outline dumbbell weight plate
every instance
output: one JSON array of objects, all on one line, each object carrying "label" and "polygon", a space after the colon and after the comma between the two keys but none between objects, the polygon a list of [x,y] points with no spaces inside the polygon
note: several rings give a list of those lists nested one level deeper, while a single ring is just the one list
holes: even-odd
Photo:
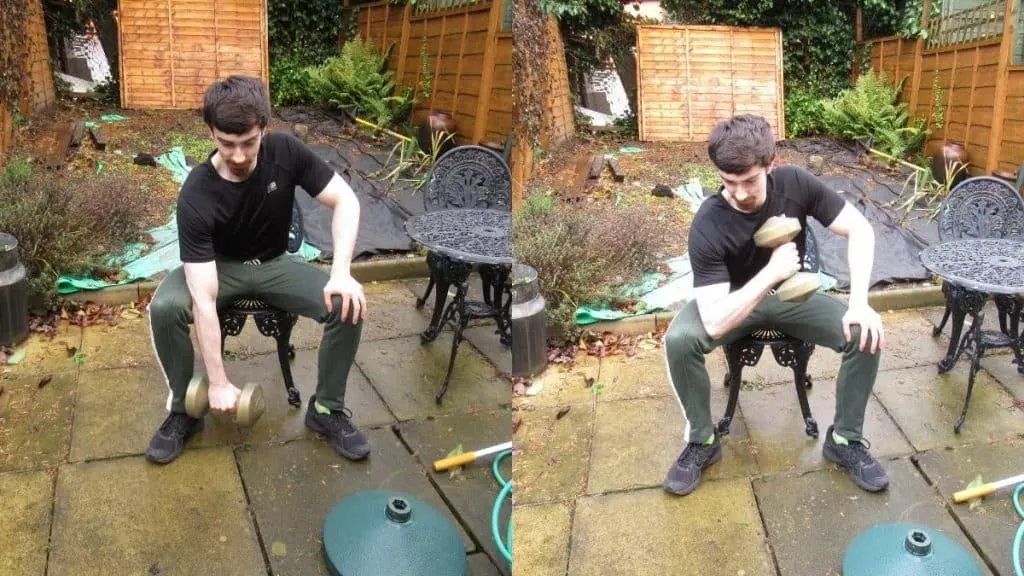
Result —
[{"label": "dumbbell weight plate", "polygon": [[820,280],[817,273],[809,272],[798,272],[781,284],[776,292],[780,300],[790,302],[803,302],[810,298],[810,296],[820,288]]},{"label": "dumbbell weight plate", "polygon": [[208,388],[209,382],[205,375],[200,374],[193,376],[186,393],[185,404],[186,411],[192,418],[203,418],[209,407]]},{"label": "dumbbell weight plate", "polygon": [[266,407],[261,385],[250,383],[243,388],[237,403],[236,416],[235,420],[238,425],[244,427],[252,426],[258,420],[265,410]]},{"label": "dumbbell weight plate", "polygon": [[754,235],[754,241],[756,245],[760,247],[773,248],[780,246],[792,240],[800,233],[801,227],[799,220],[791,217],[781,217],[775,216],[768,219]]}]

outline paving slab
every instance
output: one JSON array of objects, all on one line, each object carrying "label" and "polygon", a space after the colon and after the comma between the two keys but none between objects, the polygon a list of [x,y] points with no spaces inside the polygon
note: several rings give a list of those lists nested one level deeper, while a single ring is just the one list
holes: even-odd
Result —
[{"label": "paving slab", "polygon": [[0,548],[0,573],[13,575],[40,576],[45,574],[50,531],[50,526],[54,479],[51,471],[15,472],[0,474],[0,492],[3,496],[3,504],[0,508],[0,542],[4,543]]},{"label": "paving slab", "polygon": [[572,366],[549,364],[544,370],[531,379],[530,388],[532,395],[524,395],[515,399],[516,405],[543,408],[568,405],[593,405],[597,397],[603,394],[608,388],[601,376],[602,363],[599,358],[578,353]]},{"label": "paving slab", "polygon": [[488,325],[469,328],[464,332],[464,337],[484,355],[497,369],[508,377],[512,370],[512,360],[511,347],[501,343],[500,335],[496,333],[497,325],[493,323]]},{"label": "paving slab", "polygon": [[4,390],[0,396],[0,471],[56,466],[65,458],[71,438],[71,428],[77,384],[76,372],[65,372],[43,376],[27,376],[11,380],[0,380]]},{"label": "paving slab", "polygon": [[1024,448],[1024,442],[1015,440],[997,444],[949,450],[928,452],[919,456],[919,463],[923,472],[947,501],[952,512],[978,545],[981,551],[993,564],[1000,574],[1007,576],[1014,574],[1011,553],[1013,537],[1021,522],[1012,505],[1012,488],[1007,488],[972,503],[952,504],[953,493],[965,488],[976,476],[981,475],[984,482],[991,482],[1021,474],[1021,453]]},{"label": "paving slab", "polygon": [[52,546],[47,574],[54,576],[71,575],[80,576],[118,574],[203,574],[248,575],[265,573],[266,569],[255,531],[249,516],[245,496],[231,449],[224,447],[200,450],[186,450],[173,464],[166,466],[153,465],[138,457],[65,465],[60,470],[57,483],[52,535]]},{"label": "paving slab", "polygon": [[565,576],[569,555],[569,543],[572,530],[572,512],[573,506],[571,502],[559,502],[559,503],[530,506],[516,506],[513,515],[513,551],[516,573],[534,576]]},{"label": "paving slab", "polygon": [[[682,450],[685,420],[675,396],[598,403],[587,493],[593,494],[620,490],[661,486],[666,473]],[[723,442],[723,459],[702,476],[706,479],[753,475],[758,472],[757,462],[741,415],[737,411],[730,429],[730,434]],[[712,413],[720,415],[725,411],[726,393],[712,389]]]},{"label": "paving slab", "polygon": [[511,403],[511,384],[499,376],[494,366],[471,346],[460,346],[447,392],[440,406],[434,400],[443,382],[451,354],[452,334],[443,332],[434,342],[422,346],[418,336],[362,343],[357,354],[357,363],[388,406],[399,420],[494,409]]},{"label": "paving slab", "polygon": [[117,318],[117,325],[98,324],[82,328],[82,351],[86,355],[81,365],[83,370],[92,370],[138,366],[156,362],[156,357],[152,342],[148,314],[142,313],[129,318]]},{"label": "paving slab", "polygon": [[1019,373],[1017,365],[1012,363],[1013,355],[1007,355],[991,356],[987,354],[980,361],[981,367],[1002,384],[1013,397],[1018,400],[1024,400],[1024,374]]},{"label": "paving slab", "polygon": [[500,576],[499,571],[486,555],[482,553],[477,553],[467,556],[467,576]]},{"label": "paving slab", "polygon": [[[254,321],[250,316],[246,322],[240,334],[236,336],[228,336],[224,343],[224,352],[226,357],[244,357],[263,354],[276,354],[277,346],[275,338],[262,335]],[[290,336],[290,343],[298,350],[315,348],[319,346],[323,335],[324,326],[311,318],[299,317]],[[191,333],[195,349],[198,354],[199,347],[194,326]]]},{"label": "paving slab", "polygon": [[887,467],[891,485],[885,492],[868,493],[855,486],[843,472],[831,469],[790,476],[780,476],[754,481],[753,485],[781,576],[839,576],[843,555],[850,542],[860,532],[880,523],[901,522],[921,524],[955,539],[970,550],[970,543],[944,508],[941,499],[907,458],[889,463]]},{"label": "paving slab", "polygon": [[[999,329],[999,324],[998,309],[993,299],[989,299],[984,308],[984,314],[983,327],[987,330],[995,330]],[[944,310],[944,306],[921,308],[917,310],[928,320],[930,326],[937,327],[942,317]],[[942,346],[948,346],[951,329],[952,317],[950,317],[940,335],[935,337]],[[1000,355],[1009,353],[1009,349],[998,349],[990,352],[994,355]],[[966,331],[972,324],[969,315],[965,320],[963,331]]]},{"label": "paving slab", "polygon": [[[161,369],[151,364],[147,366],[81,372],[79,379],[79,398],[76,406],[69,460],[75,462],[95,459],[144,454],[152,436],[167,416],[166,404],[167,389]],[[244,431],[232,422],[230,415],[210,413],[204,418],[202,430],[192,437],[186,445],[186,451],[198,448],[228,445],[245,439]]]},{"label": "paving slab", "polygon": [[24,342],[14,350],[25,352],[21,362],[15,365],[8,364],[0,368],[0,377],[9,378],[18,378],[28,376],[38,376],[76,371],[83,358],[75,359],[75,354],[81,351],[82,341],[82,329],[65,321],[57,323],[57,328],[53,336],[47,336],[32,332]]},{"label": "paving slab", "polygon": [[585,497],[577,500],[568,575],[577,576],[642,576],[668,574],[680,576],[706,576],[712,568],[714,574],[754,576],[775,575],[750,482],[745,479],[709,481],[687,497],[673,497],[657,489]]},{"label": "paving slab", "polygon": [[[431,465],[434,461],[445,457],[459,445],[465,451],[477,450],[509,441],[511,436],[512,418],[510,409],[475,414],[400,423],[398,430],[403,440],[407,443],[449,503],[490,557],[499,562],[502,558],[492,537],[491,520],[493,504],[501,488],[493,474],[492,467],[495,456],[490,456],[466,465],[459,471],[434,472]],[[506,501],[502,507],[499,523],[503,535],[511,512],[511,501]],[[506,480],[511,479],[511,455],[501,462],[500,471]],[[502,573],[509,574],[510,570],[504,569]]]},{"label": "paving slab", "polygon": [[1024,412],[1014,406],[1013,398],[983,369],[976,375],[974,388],[966,420],[958,435],[952,430],[961,412],[966,395],[968,371],[966,365],[961,365],[944,374],[937,374],[934,366],[881,372],[873,392],[899,426],[916,450],[923,451],[935,448],[1001,440],[1024,433]]},{"label": "paving slab", "polygon": [[[763,473],[772,473],[795,470],[809,470],[824,467],[827,463],[822,454],[822,450],[828,428],[834,421],[836,405],[836,383],[832,380],[818,380],[807,392],[809,406],[819,428],[819,437],[815,439],[807,435],[794,385],[769,387],[759,390],[741,390],[739,400],[750,435],[751,443],[755,446],[758,462]],[[878,400],[872,397],[868,400],[863,431],[864,437],[870,442],[872,455],[881,460],[909,454],[914,451]]]},{"label": "paving slab", "polygon": [[513,476],[515,483],[513,498],[515,505],[569,500],[583,493],[586,486],[590,461],[594,419],[594,405],[573,405],[562,418],[556,417],[560,409],[553,407],[537,407],[532,410],[518,410],[516,415],[521,422],[512,439],[516,450],[513,460]]},{"label": "paving slab", "polygon": [[[297,350],[295,359],[291,362],[291,370],[294,382],[301,395],[302,404],[297,408],[289,404],[279,361],[276,354],[255,356],[242,360],[228,362],[226,368],[235,385],[241,386],[248,382],[256,382],[262,386],[267,407],[262,417],[250,430],[244,430],[244,442],[286,441],[315,435],[305,425],[305,415],[309,399],[316,392],[318,373],[319,350]],[[353,366],[349,373],[345,397],[345,406],[352,411],[353,422],[362,429],[384,426],[396,421],[358,367]]]},{"label": "paving slab", "polygon": [[[670,396],[675,397],[669,377],[663,347],[655,350],[642,351],[632,357],[612,356],[602,359],[598,376],[603,387],[597,398],[599,402],[604,402],[640,398]],[[725,373],[725,365],[724,358],[719,350],[716,350],[704,360],[713,386],[721,383]]]},{"label": "paving slab", "polygon": [[283,542],[287,555],[269,555],[273,573],[278,576],[328,574],[321,553],[323,526],[332,508],[344,498],[365,490],[393,490],[411,495],[424,501],[446,516],[459,529],[466,550],[473,550],[472,542],[401,442],[388,428],[366,432],[372,447],[368,460],[352,463],[339,456],[325,441],[298,440],[281,445],[264,445],[240,451],[238,455],[239,466],[265,547],[272,548],[275,542]]}]

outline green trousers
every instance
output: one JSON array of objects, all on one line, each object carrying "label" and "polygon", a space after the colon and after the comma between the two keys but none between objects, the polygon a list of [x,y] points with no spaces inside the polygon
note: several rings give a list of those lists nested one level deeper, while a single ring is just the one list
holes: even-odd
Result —
[{"label": "green trousers", "polygon": [[710,383],[704,357],[718,346],[729,344],[757,329],[774,329],[791,336],[842,353],[842,358],[837,380],[835,432],[849,440],[861,440],[866,406],[876,379],[881,352],[869,353],[870,337],[864,352],[859,351],[860,326],[851,325],[851,341],[846,343],[841,320],[847,309],[846,303],[829,295],[817,293],[803,303],[783,302],[775,295],[768,295],[738,327],[716,340],[710,338],[704,328],[695,301],[688,302],[671,322],[665,336],[665,351],[670,379],[688,421],[686,439],[691,442],[704,442],[714,434],[710,405]]},{"label": "green trousers", "polygon": [[[341,298],[334,296],[332,313],[328,313],[324,302],[323,289],[330,276],[326,271],[290,255],[284,255],[255,265],[228,261],[217,261],[218,284],[217,307],[221,309],[237,298],[243,296],[259,298],[271,306],[317,321],[325,326],[318,357],[317,402],[333,410],[344,409],[344,399],[348,375],[353,364],[361,336],[362,322],[355,324],[341,319]],[[169,388],[168,411],[185,412],[184,400],[189,383],[193,375],[194,351],[189,328],[193,321],[192,297],[186,283],[183,267],[177,267],[160,283],[148,308],[153,345]]]}]

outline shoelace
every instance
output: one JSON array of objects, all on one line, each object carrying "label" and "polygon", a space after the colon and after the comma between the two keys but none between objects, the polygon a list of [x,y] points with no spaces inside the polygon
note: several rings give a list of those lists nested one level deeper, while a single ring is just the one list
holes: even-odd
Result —
[{"label": "shoelace", "polygon": [[347,407],[339,411],[332,411],[329,417],[330,427],[332,430],[336,430],[340,429],[344,432],[349,433],[354,432],[355,429],[351,422],[352,413]]},{"label": "shoelace", "polygon": [[175,413],[171,415],[168,421],[164,426],[165,433],[173,435],[181,434],[182,435],[186,433],[189,427],[190,421],[190,417],[184,414]]}]

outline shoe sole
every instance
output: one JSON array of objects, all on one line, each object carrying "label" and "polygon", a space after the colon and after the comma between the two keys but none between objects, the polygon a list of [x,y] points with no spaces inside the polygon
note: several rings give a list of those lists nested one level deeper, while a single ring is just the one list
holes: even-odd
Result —
[{"label": "shoe sole", "polygon": [[[343,447],[331,445],[346,458],[353,461],[358,461],[364,459],[369,455],[369,450],[365,454],[359,455],[351,452],[343,448]],[[315,419],[311,418],[308,412],[305,420],[306,426],[314,431],[325,436],[328,436],[327,429],[316,423]]]},{"label": "shoe sole", "polygon": [[850,477],[858,487],[866,491],[874,493],[884,491],[888,486],[888,482],[879,487],[870,485],[864,482],[860,479],[850,470],[839,461],[838,457],[830,450],[830,446],[826,442],[823,452],[824,457],[830,462],[835,464],[847,472]]},{"label": "shoe sole", "polygon": [[682,490],[678,491],[672,490],[668,486],[664,486],[665,491],[671,494],[679,496],[685,496],[695,491],[702,481],[703,472],[720,461],[723,455],[723,451],[719,448],[714,454],[710,461],[703,467],[694,484]]}]

